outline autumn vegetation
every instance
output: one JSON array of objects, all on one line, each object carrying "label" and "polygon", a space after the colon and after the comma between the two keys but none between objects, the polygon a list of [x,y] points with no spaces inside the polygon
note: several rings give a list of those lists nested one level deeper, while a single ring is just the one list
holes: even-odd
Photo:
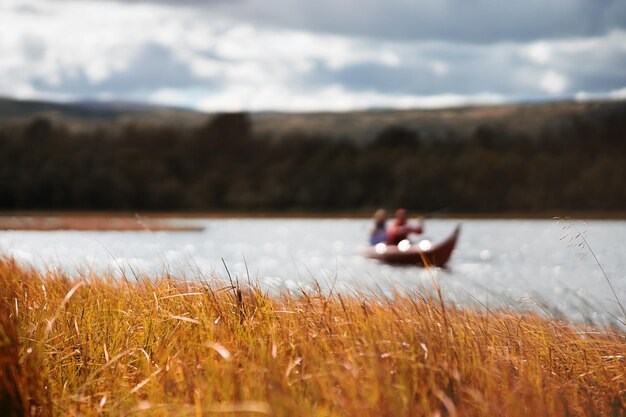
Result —
[{"label": "autumn vegetation", "polygon": [[363,293],[304,291],[270,295],[254,284],[204,277],[182,280],[168,276],[115,279],[91,274],[71,278],[55,272],[41,273],[6,259],[0,261],[0,407],[3,416],[98,416],[102,415],[173,416],[243,415],[310,416],[623,416],[626,405],[625,357],[626,335],[619,329],[570,323],[544,317],[538,313],[519,313],[503,310],[462,310],[446,304],[438,291],[420,294],[398,290],[391,296]]}]

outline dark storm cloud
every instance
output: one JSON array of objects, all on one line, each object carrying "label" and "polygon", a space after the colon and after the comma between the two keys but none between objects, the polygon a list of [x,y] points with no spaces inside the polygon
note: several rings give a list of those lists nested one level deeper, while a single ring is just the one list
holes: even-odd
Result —
[{"label": "dark storm cloud", "polygon": [[331,33],[381,39],[412,40],[440,39],[445,40],[485,43],[507,40],[525,41],[540,38],[553,38],[600,35],[615,29],[626,27],[626,0],[536,0],[514,1],[490,0],[424,0],[402,1],[358,0],[274,0],[265,2],[250,0],[227,1],[223,0],[202,1],[196,0],[133,0],[134,3],[154,3],[172,6],[182,6],[200,9],[210,9],[210,13],[217,13],[253,23],[317,32]]}]

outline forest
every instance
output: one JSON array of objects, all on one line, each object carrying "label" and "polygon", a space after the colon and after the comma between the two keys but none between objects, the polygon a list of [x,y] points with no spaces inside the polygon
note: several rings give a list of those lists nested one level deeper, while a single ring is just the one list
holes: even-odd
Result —
[{"label": "forest", "polygon": [[433,140],[425,138],[418,128],[392,124],[379,131],[373,140],[363,141],[304,132],[282,134],[254,133],[250,115],[245,113],[227,113],[209,116],[202,126],[167,125],[153,126],[129,123],[123,126],[77,131],[62,123],[43,116],[32,117],[21,124],[0,124],[0,210],[73,210],[221,212],[344,212],[365,211],[377,207],[403,207],[422,212],[442,211],[472,213],[534,213],[557,210],[594,211],[626,211],[626,105],[592,119],[574,115],[565,123],[540,130],[535,136],[508,130],[506,125],[484,123],[469,133],[449,129],[444,138]]}]

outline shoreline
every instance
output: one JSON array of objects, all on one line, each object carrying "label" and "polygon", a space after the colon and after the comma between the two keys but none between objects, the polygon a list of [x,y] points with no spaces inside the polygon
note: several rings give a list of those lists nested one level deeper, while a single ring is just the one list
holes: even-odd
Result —
[{"label": "shoreline", "polygon": [[166,231],[171,232],[198,232],[203,231],[205,227],[188,225],[180,225],[169,223],[166,218],[158,218],[139,216],[98,215],[94,214],[85,215],[65,214],[50,215],[42,214],[28,215],[0,216],[0,230],[9,231],[119,231],[150,232]]},{"label": "shoreline", "polygon": [[[148,219],[152,220],[165,219],[217,219],[240,218],[265,218],[272,219],[276,218],[295,219],[362,219],[371,218],[375,209],[365,210],[346,211],[206,211],[189,212],[151,211],[122,211],[88,210],[81,211],[65,210],[20,210],[0,211],[0,221],[10,218],[93,218]],[[428,212],[408,209],[411,218],[422,216],[428,219],[483,219],[488,220],[509,219],[550,220],[556,218],[588,220],[626,220],[626,211],[550,211],[533,213],[527,212],[491,212],[485,213],[440,211]],[[386,208],[389,215],[393,214],[393,209]]]},{"label": "shoreline", "polygon": [[[161,231],[172,232],[201,232],[205,227],[194,225],[175,224],[175,220],[230,219],[341,219],[370,219],[372,214],[363,212],[192,212],[141,212],[63,211],[16,211],[12,212],[0,212],[0,231],[110,231],[157,232]],[[542,213],[436,213],[423,213],[415,211],[410,213],[411,218],[423,216],[426,220],[439,219],[472,220],[561,220],[626,221],[626,212],[601,212],[567,213],[550,212]]]}]

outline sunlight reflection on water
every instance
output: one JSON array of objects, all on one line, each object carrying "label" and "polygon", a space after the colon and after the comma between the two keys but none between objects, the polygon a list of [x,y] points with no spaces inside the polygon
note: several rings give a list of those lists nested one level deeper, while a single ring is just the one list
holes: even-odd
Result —
[{"label": "sunlight reflection on water", "polygon": [[[601,270],[586,250],[561,238],[566,231],[556,221],[506,220],[432,220],[427,223],[424,238],[437,242],[445,238],[458,222],[462,224],[460,240],[447,269],[434,272],[422,268],[390,266],[360,257],[357,250],[365,244],[371,223],[365,220],[262,219],[213,219],[209,220],[178,220],[178,222],[205,225],[204,232],[5,232],[0,233],[0,252],[41,269],[52,268],[74,274],[87,271],[120,275],[152,275],[167,272],[190,279],[226,276],[222,258],[233,276],[246,281],[248,275],[270,291],[310,286],[315,279],[324,289],[332,286],[343,291],[374,289],[385,292],[396,286],[409,289],[432,288],[433,275],[438,278],[449,301],[466,304],[474,298],[493,307],[544,302],[577,320],[587,317],[605,321],[612,314],[619,316],[619,309]],[[626,221],[594,221],[577,224],[596,253],[623,303],[626,299],[624,240],[626,236]]]}]

